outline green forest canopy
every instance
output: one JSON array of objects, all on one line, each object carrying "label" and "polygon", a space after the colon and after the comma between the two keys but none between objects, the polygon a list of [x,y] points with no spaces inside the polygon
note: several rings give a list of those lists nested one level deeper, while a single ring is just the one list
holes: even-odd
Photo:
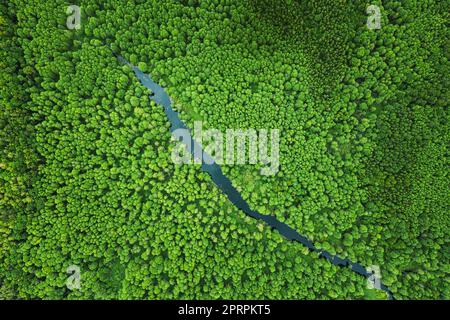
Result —
[{"label": "green forest canopy", "polygon": [[[129,67],[120,64],[103,42],[151,75],[168,90],[180,115],[190,127],[198,119],[211,128],[280,128],[281,171],[273,177],[260,176],[258,166],[225,166],[224,171],[254,210],[273,215],[313,240],[317,246],[366,265],[380,265],[383,281],[398,299],[449,299],[448,141],[449,136],[448,91],[448,9],[442,1],[372,1],[382,9],[381,30],[367,29],[366,1],[259,1],[253,0],[75,1],[82,9],[81,30],[67,29],[67,1],[16,0],[1,4],[0,143],[0,298],[137,299],[189,299],[212,298],[235,299],[371,299],[381,295],[367,290],[365,279],[344,268],[334,266],[235,209],[198,166],[175,166],[169,157],[173,146],[163,110],[148,98],[148,91],[138,83]],[[69,265],[79,265],[83,284],[79,290],[69,290],[65,285]]]}]

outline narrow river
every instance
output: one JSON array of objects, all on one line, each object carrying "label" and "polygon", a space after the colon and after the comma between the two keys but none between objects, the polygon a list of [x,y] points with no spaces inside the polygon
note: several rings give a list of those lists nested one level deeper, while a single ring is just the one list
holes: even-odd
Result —
[{"label": "narrow river", "polygon": [[[236,207],[255,219],[262,220],[276,230],[282,235],[289,240],[298,242],[307,247],[310,251],[318,253],[320,257],[325,259],[337,266],[349,267],[354,272],[366,278],[373,279],[373,274],[369,272],[363,265],[353,262],[348,259],[343,259],[324,250],[316,248],[312,242],[306,237],[300,234],[295,230],[286,224],[279,221],[273,216],[260,214],[260,213],[251,209],[247,202],[243,199],[241,195],[233,186],[231,182],[223,173],[219,165],[212,163],[215,161],[203,161],[211,164],[203,163],[201,167],[202,171],[207,172],[211,177],[213,181]],[[163,107],[166,115],[171,125],[170,131],[173,132],[178,129],[185,129],[189,130],[180,118],[177,112],[172,109],[171,99],[164,89],[152,80],[150,76],[144,73],[138,68],[119,56],[119,61],[130,66],[141,83],[154,93],[149,97]],[[381,282],[380,287],[387,295],[390,300],[394,299],[392,292]],[[193,150],[201,150],[201,146],[191,138],[191,146],[195,146],[195,148],[191,148],[193,156]],[[204,153],[204,159],[212,159],[210,155]]]}]

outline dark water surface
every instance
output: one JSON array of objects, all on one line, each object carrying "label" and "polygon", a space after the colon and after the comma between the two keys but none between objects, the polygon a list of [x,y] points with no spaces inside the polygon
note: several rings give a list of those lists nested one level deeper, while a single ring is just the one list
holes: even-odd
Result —
[{"label": "dark water surface", "polygon": [[[210,155],[203,153],[204,162],[201,166],[202,171],[207,172],[211,177],[213,181],[236,207],[255,219],[262,220],[289,240],[299,242],[311,251],[319,253],[319,256],[338,266],[348,267],[356,273],[366,278],[372,277],[372,273],[368,272],[364,266],[358,263],[353,262],[348,259],[343,259],[324,250],[316,248],[312,242],[306,237],[300,234],[295,230],[286,224],[279,221],[273,216],[260,214],[260,213],[251,209],[247,202],[243,199],[241,195],[233,186],[231,182],[223,173],[220,166],[207,159],[213,160]],[[177,112],[172,109],[172,103],[170,98],[163,87],[154,82],[150,76],[144,73],[138,68],[132,65],[121,57],[118,57],[119,61],[129,65],[133,70],[136,76],[142,84],[153,92],[149,97],[163,107],[166,115],[171,125],[170,131],[173,132],[178,129],[184,129],[189,130],[180,118]],[[191,138],[191,152],[194,156],[194,150],[202,150],[202,148],[196,141]],[[389,299],[393,300],[393,295],[385,285],[381,284],[380,289],[387,294]]]}]

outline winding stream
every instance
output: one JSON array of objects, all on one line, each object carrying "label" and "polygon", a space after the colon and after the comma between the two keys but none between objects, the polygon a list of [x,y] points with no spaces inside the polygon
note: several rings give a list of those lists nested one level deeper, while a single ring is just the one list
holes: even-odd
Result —
[{"label": "winding stream", "polygon": [[[202,161],[201,170],[208,173],[211,177],[213,181],[235,206],[251,217],[263,221],[276,230],[282,235],[289,240],[298,242],[307,247],[310,251],[318,253],[320,257],[325,259],[337,266],[349,267],[354,272],[366,278],[370,278],[373,274],[367,271],[365,267],[359,263],[353,262],[348,259],[343,259],[327,251],[316,248],[312,242],[306,237],[300,234],[295,230],[286,224],[279,221],[273,216],[260,214],[260,213],[251,209],[247,202],[243,199],[241,195],[233,186],[231,182],[223,173],[219,165],[212,161]],[[118,56],[119,61],[130,66],[141,83],[153,92],[149,97],[163,107],[166,115],[171,125],[170,131],[173,132],[178,129],[184,129],[189,130],[180,118],[178,113],[172,109],[171,99],[164,89],[152,80],[150,76],[146,74],[123,58]],[[201,147],[196,141],[191,138],[191,146],[196,146],[189,149],[194,157],[194,150],[201,150],[204,155],[202,159],[213,159],[210,155],[204,153]],[[392,293],[387,286],[381,283],[380,287],[387,295],[390,300],[394,299]]]}]

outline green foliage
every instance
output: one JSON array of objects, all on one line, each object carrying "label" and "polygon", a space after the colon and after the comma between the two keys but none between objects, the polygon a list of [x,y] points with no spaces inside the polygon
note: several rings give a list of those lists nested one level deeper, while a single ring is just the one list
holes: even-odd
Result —
[{"label": "green foliage", "polygon": [[[260,176],[258,165],[222,168],[252,207],[262,213],[274,215],[314,241],[317,246],[367,265],[380,265],[383,281],[398,299],[448,298],[449,233],[448,199],[448,56],[447,8],[438,1],[373,1],[383,10],[382,30],[367,29],[366,2],[241,0],[79,1],[83,13],[81,31],[66,29],[65,1],[15,0],[1,5],[0,27],[0,298],[137,299],[195,299],[214,298],[245,299],[271,298],[276,299],[383,299],[381,292],[365,289],[366,281],[347,268],[336,267],[236,210],[197,166],[175,166],[169,158],[173,147],[163,109],[148,98],[149,92],[139,84],[130,67],[121,65],[110,51],[121,55],[166,87],[184,121],[191,127],[196,119],[211,128],[279,128],[281,167],[276,177]],[[81,289],[70,291],[65,284],[69,265],[78,265],[81,270]]]}]

